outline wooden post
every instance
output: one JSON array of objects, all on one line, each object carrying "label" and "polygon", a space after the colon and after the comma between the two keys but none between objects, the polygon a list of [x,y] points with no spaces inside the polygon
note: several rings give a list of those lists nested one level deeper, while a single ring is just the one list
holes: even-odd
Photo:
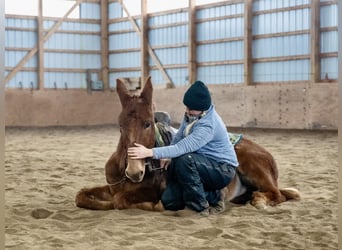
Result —
[{"label": "wooden post", "polygon": [[243,3],[245,4],[244,13],[244,84],[248,86],[249,84],[250,86],[253,82],[252,57],[252,39],[253,41],[252,34],[252,19],[253,15],[252,10],[252,0],[247,0]]},{"label": "wooden post", "polygon": [[[167,82],[167,84],[166,82],[168,88],[174,88],[175,86],[170,77],[167,73],[156,54],[155,53],[150,45],[148,43],[147,47],[148,53],[151,57]],[[131,16],[122,0],[118,0],[126,14],[127,14],[128,18],[132,25],[135,31],[140,35],[141,31],[134,18]]]},{"label": "wooden post", "polygon": [[44,45],[43,38],[44,34],[43,19],[43,0],[38,0],[38,47],[38,86],[37,86],[39,90],[44,89]]},{"label": "wooden post", "polygon": [[196,0],[189,0],[188,19],[189,17],[188,28],[188,38],[189,36],[188,45],[188,61],[189,59],[188,66],[188,80],[189,84],[192,84],[197,78],[197,61],[196,50],[197,46],[196,41],[196,10],[195,6],[196,4]]},{"label": "wooden post", "polygon": [[311,26],[310,30],[311,34],[311,52],[310,56],[311,64],[311,77],[310,82],[313,83],[319,82],[321,78],[320,75],[321,68],[320,59],[320,1],[318,0],[312,0],[311,3]]},{"label": "wooden post", "polygon": [[101,74],[104,90],[108,90],[109,88],[109,62],[108,55],[109,57],[108,48],[108,0],[101,0]]},{"label": "wooden post", "polygon": [[148,57],[149,59],[148,48],[148,29],[147,8],[147,0],[141,0],[141,31],[140,35],[141,47],[141,81],[143,85],[149,75],[149,62]]}]

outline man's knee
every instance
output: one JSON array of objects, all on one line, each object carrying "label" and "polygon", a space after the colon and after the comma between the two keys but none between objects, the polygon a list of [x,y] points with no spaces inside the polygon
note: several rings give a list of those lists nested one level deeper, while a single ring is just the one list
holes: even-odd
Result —
[{"label": "man's knee", "polygon": [[191,154],[186,154],[173,159],[174,163],[175,171],[175,173],[178,178],[182,178],[182,177],[191,175],[194,171],[194,169],[196,166],[193,158]]}]

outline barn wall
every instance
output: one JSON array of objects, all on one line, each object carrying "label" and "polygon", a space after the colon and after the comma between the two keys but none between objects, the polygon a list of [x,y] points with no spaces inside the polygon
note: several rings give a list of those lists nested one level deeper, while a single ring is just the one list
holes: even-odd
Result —
[{"label": "barn wall", "polygon": [[25,90],[20,91],[16,90],[7,89],[5,94],[6,116],[6,126],[82,126],[86,125],[115,124],[116,122],[117,114],[121,106],[115,92],[94,92],[90,94],[83,90],[60,90],[56,91],[50,90],[33,91]]},{"label": "barn wall", "polygon": [[[311,84],[298,82],[294,84],[276,84],[247,86],[231,85],[209,85],[217,109],[228,126],[235,127],[276,128],[287,129],[326,129],[337,130],[338,104],[338,83],[323,83]],[[72,126],[117,124],[117,117],[121,109],[121,105],[115,91],[95,91],[88,93],[83,90],[46,90],[36,91],[7,89],[5,97],[6,103],[6,126]],[[154,93],[154,100],[158,109],[169,112],[174,122],[179,122],[183,115],[184,110],[182,99],[186,86],[170,89],[155,88]]]}]

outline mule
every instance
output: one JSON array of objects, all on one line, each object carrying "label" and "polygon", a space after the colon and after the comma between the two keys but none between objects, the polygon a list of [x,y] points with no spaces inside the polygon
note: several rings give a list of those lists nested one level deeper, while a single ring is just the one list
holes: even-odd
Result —
[{"label": "mule", "polygon": [[[154,120],[152,97],[153,88],[150,76],[146,81],[140,95],[131,95],[122,81],[117,78],[117,91],[122,107],[118,120],[121,134],[116,152],[111,155],[105,166],[107,185],[91,188],[84,188],[76,194],[76,205],[83,208],[104,210],[111,209],[124,209],[135,208],[153,211],[163,211],[164,207],[160,201],[161,195],[166,186],[166,172],[158,168],[158,161],[144,160],[132,160],[127,157],[127,149],[136,142],[149,148],[160,145],[158,138],[161,134]],[[224,190],[225,200],[241,204],[249,203],[258,208],[264,208],[277,205],[288,200],[297,200],[301,198],[298,190],[291,188],[278,189],[278,171],[276,163],[272,155],[261,146],[243,136],[240,141],[234,146],[239,163],[237,173],[232,181]],[[166,140],[165,145],[169,144],[171,140]],[[154,166],[151,170],[147,165]]]}]

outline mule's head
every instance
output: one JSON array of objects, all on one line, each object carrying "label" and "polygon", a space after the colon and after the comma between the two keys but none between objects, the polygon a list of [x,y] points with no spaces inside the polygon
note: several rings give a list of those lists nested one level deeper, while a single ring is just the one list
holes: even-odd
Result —
[{"label": "mule's head", "polygon": [[131,95],[127,89],[123,81],[117,78],[117,92],[119,96],[122,107],[118,122],[119,122],[121,135],[118,149],[122,157],[126,157],[125,174],[132,182],[140,182],[143,180],[145,173],[145,160],[132,160],[127,157],[127,149],[137,143],[141,144],[149,148],[154,147],[154,135],[155,131],[154,124],[154,119],[152,101],[152,95],[153,89],[150,76],[146,81],[143,89],[140,95]]}]

